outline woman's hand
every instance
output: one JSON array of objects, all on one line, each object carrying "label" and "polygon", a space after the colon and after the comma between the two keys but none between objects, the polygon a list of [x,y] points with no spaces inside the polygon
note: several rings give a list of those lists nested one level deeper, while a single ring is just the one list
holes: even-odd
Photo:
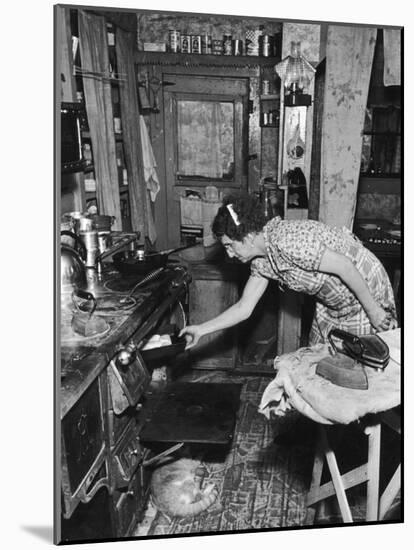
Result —
[{"label": "woman's hand", "polygon": [[186,340],[187,344],[185,349],[189,349],[195,346],[198,342],[200,338],[203,334],[199,325],[192,325],[184,327],[180,332],[179,337],[184,335]]},{"label": "woman's hand", "polygon": [[378,305],[377,304],[376,308],[368,313],[369,318],[371,323],[377,331],[384,331],[391,330],[397,328],[397,322],[391,314]]}]

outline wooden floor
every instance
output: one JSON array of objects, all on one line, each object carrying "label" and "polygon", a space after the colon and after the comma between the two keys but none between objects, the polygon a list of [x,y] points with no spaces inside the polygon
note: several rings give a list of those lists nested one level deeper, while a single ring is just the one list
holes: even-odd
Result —
[{"label": "wooden floor", "polygon": [[[257,411],[262,394],[271,378],[254,376],[231,376],[217,372],[203,373],[199,371],[182,380],[210,382],[230,381],[243,383],[243,387],[235,434],[231,447],[224,456],[206,453],[200,461],[201,485],[214,483],[219,492],[218,500],[205,512],[195,517],[170,520],[160,513],[149,503],[143,520],[134,534],[139,537],[195,533],[230,532],[249,530],[277,529],[304,525],[306,513],[305,498],[310,482],[313,460],[315,427],[314,423],[296,413],[284,418],[270,422]],[[352,436],[347,439],[346,432],[341,443],[347,451],[341,467],[346,470],[359,460],[359,455],[363,454],[363,443]],[[348,495],[354,521],[363,523],[365,515],[365,502],[364,487],[350,490]],[[333,498],[328,501],[322,517],[317,518],[318,523],[341,524],[340,515],[336,502]]]}]

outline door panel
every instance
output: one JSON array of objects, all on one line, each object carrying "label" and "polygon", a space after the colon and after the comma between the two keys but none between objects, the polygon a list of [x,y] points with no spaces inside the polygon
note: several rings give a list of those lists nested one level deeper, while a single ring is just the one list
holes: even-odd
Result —
[{"label": "door panel", "polygon": [[247,173],[246,169],[248,126],[248,106],[249,80],[245,78],[233,78],[163,74],[164,78],[170,85],[164,89],[163,99],[164,115],[166,167],[168,246],[178,246],[180,242],[180,195],[188,188],[202,192],[205,186],[214,185],[225,194],[233,189],[247,189]]}]

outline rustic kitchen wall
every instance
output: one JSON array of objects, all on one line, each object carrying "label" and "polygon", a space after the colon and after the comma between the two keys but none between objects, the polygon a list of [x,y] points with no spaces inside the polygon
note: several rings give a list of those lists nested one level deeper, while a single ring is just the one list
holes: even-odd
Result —
[{"label": "rustic kitchen wall", "polygon": [[138,49],[143,49],[143,42],[164,42],[168,45],[169,31],[171,29],[179,30],[185,34],[208,34],[212,36],[212,39],[222,39],[224,34],[231,34],[234,39],[239,39],[245,41],[245,31],[257,29],[261,25],[265,26],[263,30],[264,34],[275,34],[281,32],[282,28],[282,23],[274,20],[254,18],[251,19],[232,16],[218,15],[206,15],[202,14],[196,15],[168,14],[155,13],[151,14],[146,13],[137,15],[137,33]]},{"label": "rustic kitchen wall", "polygon": [[[233,39],[242,40],[245,46],[246,31],[256,30],[262,25],[264,34],[275,35],[282,32],[282,22],[266,19],[243,18],[234,16],[200,15],[162,14],[158,13],[150,14],[137,14],[137,45],[139,50],[143,49],[144,42],[160,42],[168,44],[169,38],[169,29],[176,29],[185,34],[206,34],[211,35],[213,39],[222,39],[224,34],[231,34]],[[264,130],[261,135],[260,172],[255,176],[256,181],[249,181],[249,186],[252,190],[258,185],[260,177],[276,177],[277,169],[278,134],[277,127]],[[250,89],[250,97],[253,101],[254,109],[258,109],[259,104],[258,97],[260,93],[260,82],[252,78]],[[250,141],[255,141],[253,134],[260,132],[260,127],[249,127]],[[273,85],[276,85],[276,74],[273,70],[270,78],[274,79]],[[275,53],[280,57],[280,52]]]}]

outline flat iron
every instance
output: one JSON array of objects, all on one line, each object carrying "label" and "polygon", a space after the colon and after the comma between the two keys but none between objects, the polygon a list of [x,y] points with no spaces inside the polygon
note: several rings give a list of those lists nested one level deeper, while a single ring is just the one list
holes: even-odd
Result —
[{"label": "flat iron", "polygon": [[364,367],[358,360],[343,353],[337,348],[333,340],[334,336],[348,342],[357,348],[359,340],[357,336],[338,329],[332,329],[328,335],[328,339],[332,347],[334,354],[323,358],[318,363],[316,369],[316,373],[336,385],[347,388],[353,389],[364,390],[368,389],[368,379]]},{"label": "flat iron", "polygon": [[345,353],[365,365],[377,369],[383,369],[389,364],[390,355],[388,345],[376,334],[355,337],[358,342],[349,340],[344,340],[343,347]]}]

